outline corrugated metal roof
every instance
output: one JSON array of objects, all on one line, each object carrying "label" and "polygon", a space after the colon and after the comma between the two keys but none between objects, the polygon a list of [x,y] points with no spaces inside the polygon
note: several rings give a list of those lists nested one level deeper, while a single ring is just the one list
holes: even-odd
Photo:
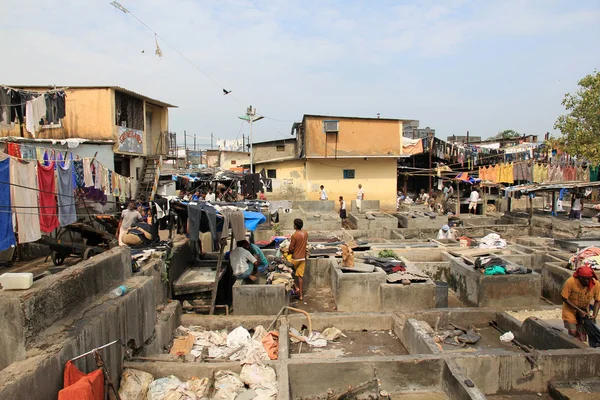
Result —
[{"label": "corrugated metal roof", "polygon": [[110,89],[117,90],[126,94],[142,99],[159,106],[171,108],[177,108],[177,106],[164,102],[160,101],[136,92],[119,86],[69,86],[47,85],[6,85],[18,89],[43,89],[47,88],[50,90],[64,88],[67,90],[72,89]]}]

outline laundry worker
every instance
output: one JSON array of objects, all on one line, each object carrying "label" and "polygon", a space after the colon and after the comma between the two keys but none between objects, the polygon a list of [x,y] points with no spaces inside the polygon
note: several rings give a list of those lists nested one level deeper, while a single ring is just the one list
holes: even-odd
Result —
[{"label": "laundry worker", "polygon": [[359,183],[358,187],[357,196],[357,200],[361,200],[361,201],[365,199],[365,196],[364,191],[361,183],[360,185]]},{"label": "laundry worker", "polygon": [[437,239],[452,239],[456,240],[456,230],[452,228],[448,225],[443,225],[441,229],[438,232]]},{"label": "laundry worker", "polygon": [[476,188],[474,187],[473,187],[469,197],[469,212],[470,214],[472,209],[473,210],[473,214],[477,214],[477,205],[480,197],[478,192]]},{"label": "laundry worker", "polygon": [[119,245],[124,245],[122,240],[122,236],[129,230],[133,223],[138,222],[142,220],[142,216],[136,209],[136,205],[134,200],[130,200],[128,204],[128,208],[122,211],[121,218],[120,222],[117,230],[118,236]]},{"label": "laundry worker", "polygon": [[250,251],[251,248],[249,243],[245,240],[241,240],[236,243],[237,247],[231,251],[229,258],[232,269],[236,279],[248,279],[254,282],[257,278],[258,271],[257,269],[259,262],[252,254]]},{"label": "laundry worker", "polygon": [[561,296],[563,301],[562,312],[562,317],[565,327],[570,335],[583,342],[587,341],[587,335],[583,325],[583,319],[588,317],[590,305],[593,303],[593,309],[591,318],[595,321],[597,317],[600,306],[600,284],[596,275],[591,267],[585,265],[580,267],[574,272],[573,276],[567,279],[561,292]]},{"label": "laundry worker", "polygon": [[323,201],[328,200],[327,192],[326,192],[324,187],[322,184],[320,187],[320,200]]},{"label": "laundry worker", "polygon": [[252,255],[260,262],[257,266],[257,270],[260,274],[266,271],[268,267],[269,263],[266,257],[262,251],[256,244],[252,243],[249,250]]},{"label": "laundry worker", "polygon": [[295,231],[290,240],[289,251],[292,255],[292,263],[298,282],[298,296],[301,301],[303,298],[303,279],[305,270],[307,250],[306,249],[308,242],[308,233],[302,229],[303,227],[303,220],[298,218],[294,220],[294,227]]},{"label": "laundry worker", "polygon": [[421,204],[425,204],[428,202],[429,198],[429,193],[428,195],[425,191],[425,189],[421,189],[418,197],[416,201],[416,203]]},{"label": "laundry worker", "polygon": [[201,194],[199,189],[196,189],[195,193],[194,194],[191,199],[191,201],[199,201],[201,198]]},{"label": "laundry worker", "polygon": [[444,202],[447,202],[454,194],[454,190],[450,182],[447,182],[443,190]]},{"label": "laundry worker", "polygon": [[260,190],[259,196],[259,200],[264,201],[268,200],[267,199],[266,194],[265,196],[264,190]]},{"label": "laundry worker", "polygon": [[583,197],[582,195],[577,193],[573,195],[569,217],[571,219],[578,219],[580,220],[582,216],[583,202]]},{"label": "laundry worker", "polygon": [[343,228],[344,226],[344,224],[347,223],[347,215],[346,202],[343,198],[343,196],[339,196],[339,201],[340,207],[339,214],[341,219],[342,225]]},{"label": "laundry worker", "polygon": [[215,202],[216,198],[216,197],[215,193],[214,193],[212,188],[209,188],[205,200],[208,202]]}]

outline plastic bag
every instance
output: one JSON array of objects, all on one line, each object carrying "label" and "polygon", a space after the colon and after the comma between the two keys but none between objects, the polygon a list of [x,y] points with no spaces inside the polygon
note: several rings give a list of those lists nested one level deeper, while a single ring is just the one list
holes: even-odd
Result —
[{"label": "plastic bag", "polygon": [[147,400],[165,400],[167,395],[169,391],[175,390],[183,383],[176,377],[171,375],[171,376],[163,378],[158,379],[151,382],[148,388],[147,396]]},{"label": "plastic bag", "polygon": [[500,336],[500,338],[501,342],[506,343],[507,343],[511,342],[514,338],[514,334],[510,331],[509,331]]},{"label": "plastic bag", "polygon": [[214,374],[215,378],[214,386],[215,390],[213,400],[234,400],[239,394],[245,390],[244,384],[238,375],[230,371],[218,371]]},{"label": "plastic bag", "polygon": [[243,327],[239,326],[230,333],[227,337],[227,347],[234,349],[246,344],[247,341],[251,339],[249,332]]},{"label": "plastic bag", "polygon": [[278,359],[279,337],[279,333],[275,331],[271,331],[264,336],[262,340],[263,346],[267,352],[270,359],[274,360]]},{"label": "plastic bag", "polygon": [[149,385],[155,379],[152,375],[146,372],[128,368],[123,371],[121,378],[119,393],[120,398],[124,400],[145,400],[147,395]]},{"label": "plastic bag", "polygon": [[259,364],[248,364],[244,365],[240,374],[241,380],[257,393],[257,399],[264,400],[276,398],[278,393],[277,384],[277,379],[275,371],[272,367]]}]

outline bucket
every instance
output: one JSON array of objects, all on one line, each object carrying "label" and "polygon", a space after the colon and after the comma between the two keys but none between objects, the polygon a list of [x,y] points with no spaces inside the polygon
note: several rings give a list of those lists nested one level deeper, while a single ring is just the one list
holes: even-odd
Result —
[{"label": "bucket", "polygon": [[447,283],[439,281],[435,281],[436,287],[436,308],[447,308],[448,306],[448,294],[449,286]]}]

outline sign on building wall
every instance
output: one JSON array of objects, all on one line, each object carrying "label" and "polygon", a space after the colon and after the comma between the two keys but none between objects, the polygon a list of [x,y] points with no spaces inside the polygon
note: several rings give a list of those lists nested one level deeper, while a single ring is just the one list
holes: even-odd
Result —
[{"label": "sign on building wall", "polygon": [[126,152],[143,154],[143,131],[124,127],[119,127],[119,133],[118,137],[119,143],[119,151]]}]

